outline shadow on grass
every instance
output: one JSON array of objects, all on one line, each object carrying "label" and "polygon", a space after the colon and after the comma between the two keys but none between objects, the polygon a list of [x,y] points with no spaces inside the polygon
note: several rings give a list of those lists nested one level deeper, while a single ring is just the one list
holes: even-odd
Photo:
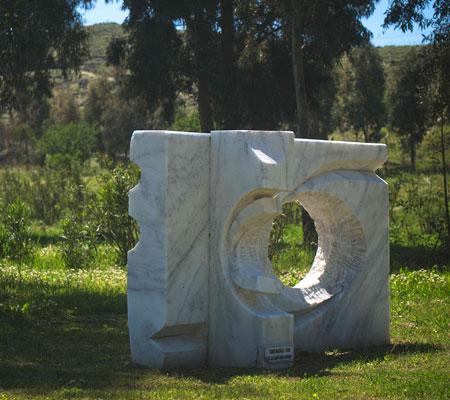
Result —
[{"label": "shadow on grass", "polygon": [[438,247],[434,249],[430,247],[422,246],[405,246],[397,244],[390,244],[391,272],[397,272],[402,268],[407,268],[408,270],[429,269],[435,266],[439,266],[448,265],[449,255],[447,250],[443,247]]},{"label": "shadow on grass", "polygon": [[142,368],[131,363],[126,318],[125,313],[78,316],[26,318],[21,321],[15,321],[0,315],[0,389],[22,389],[38,394],[73,386],[91,390],[128,388],[139,386],[144,380],[146,388],[161,384],[161,375],[171,378],[188,377],[207,383],[224,383],[236,376],[249,376],[268,375],[286,377],[324,376],[332,374],[331,369],[337,366],[358,361],[368,362],[382,359],[389,354],[396,355],[433,352],[440,350],[439,346],[416,343],[409,343],[359,350],[330,352],[315,354],[298,353],[293,367],[285,370],[271,370],[224,368],[204,368],[190,371],[172,370],[163,375],[158,370]]},{"label": "shadow on grass", "polygon": [[[9,283],[4,286],[6,290],[0,302],[4,304],[9,301],[18,305],[18,311],[0,313],[0,389],[24,389],[29,393],[44,394],[58,389],[74,387],[93,390],[110,389],[126,389],[144,385],[147,391],[157,386],[174,384],[168,380],[179,377],[187,377],[208,383],[224,383],[236,376],[259,376],[267,375],[285,377],[325,376],[333,374],[332,368],[357,361],[366,362],[383,359],[387,354],[396,355],[435,352],[441,350],[439,346],[414,343],[347,351],[338,351],[315,354],[298,354],[293,367],[287,370],[273,371],[254,369],[244,369],[204,368],[191,371],[169,371],[165,375],[154,369],[141,368],[131,363],[127,325],[125,293],[100,293],[90,292],[74,287],[67,293],[58,285],[48,288],[35,283],[18,285]],[[20,308],[26,302],[31,303],[29,312],[22,315]],[[33,309],[32,304],[41,304],[42,308]]]},{"label": "shadow on grass", "polygon": [[44,392],[52,389],[77,385],[92,387],[112,387],[117,384],[119,375],[136,373],[139,369],[130,367],[130,358],[125,314],[97,315],[80,317],[52,318],[37,320],[0,320],[0,386],[5,389],[26,388]]},{"label": "shadow on grass", "polygon": [[43,247],[50,245],[54,245],[59,243],[62,241],[61,234],[56,234],[53,232],[48,232],[44,230],[42,231],[32,231],[30,237],[32,241],[33,242],[38,244]]},{"label": "shadow on grass", "polygon": [[355,362],[369,362],[377,360],[382,360],[388,355],[403,355],[407,354],[436,352],[442,349],[442,346],[420,343],[405,343],[401,344],[354,350],[317,353],[307,353],[301,352],[296,354],[296,358],[293,367],[288,369],[278,370],[247,369],[241,368],[217,368],[196,370],[187,372],[174,370],[169,373],[175,376],[190,376],[198,379],[206,383],[224,384],[231,379],[237,376],[253,376],[274,375],[282,377],[295,377],[304,378],[312,376],[327,376],[332,374],[331,369],[338,366]]}]

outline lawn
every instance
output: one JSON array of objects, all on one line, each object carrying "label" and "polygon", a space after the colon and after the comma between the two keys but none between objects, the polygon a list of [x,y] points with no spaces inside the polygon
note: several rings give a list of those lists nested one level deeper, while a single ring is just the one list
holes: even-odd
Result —
[{"label": "lawn", "polygon": [[[333,351],[317,354],[298,354],[293,368],[279,371],[207,368],[190,371],[159,371],[135,366],[130,359],[126,315],[126,273],[124,269],[109,267],[85,270],[71,270],[62,266],[49,268],[50,263],[36,262],[32,267],[12,265],[5,261],[0,266],[0,400],[21,399],[84,399],[223,398],[330,399],[418,398],[437,399],[449,397],[450,370],[448,326],[449,322],[450,274],[447,269],[400,271],[391,275],[391,345],[363,350]],[[56,258],[52,245],[40,251],[40,260]]]}]

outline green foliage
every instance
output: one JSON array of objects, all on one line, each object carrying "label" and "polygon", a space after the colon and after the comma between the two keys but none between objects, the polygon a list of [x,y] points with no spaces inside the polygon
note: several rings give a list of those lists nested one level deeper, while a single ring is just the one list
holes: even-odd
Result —
[{"label": "green foliage", "polygon": [[85,102],[84,115],[84,120],[89,124],[98,126],[102,125],[102,116],[108,107],[109,103],[108,99],[110,99],[113,88],[111,84],[105,79],[100,79],[89,86],[87,97]]},{"label": "green foliage", "polygon": [[62,233],[61,251],[63,263],[69,268],[76,268],[76,269],[89,267],[93,263],[97,256],[98,238],[97,226],[93,217],[92,208],[96,199],[95,194],[90,192],[84,185],[74,183],[66,188],[66,193],[64,197],[65,209],[64,216],[61,221]]},{"label": "green foliage", "polygon": [[111,173],[103,176],[97,198],[95,202],[95,210],[99,233],[109,242],[115,246],[118,253],[118,260],[120,264],[125,265],[127,258],[127,253],[135,244],[137,240],[137,228],[136,224],[128,214],[128,194],[131,188],[137,184],[138,178],[138,169],[133,166],[127,168],[119,166],[114,169]]},{"label": "green foliage", "polygon": [[66,125],[72,123],[77,123],[80,119],[80,115],[79,108],[75,101],[74,96],[68,95],[67,91],[55,90],[52,100],[52,104],[50,116],[51,121],[55,125]]},{"label": "green foliage", "polygon": [[198,112],[192,110],[192,112],[185,114],[178,115],[169,129],[171,130],[189,132],[200,132],[201,130],[199,117]]},{"label": "green foliage", "polygon": [[[440,127],[435,126],[427,132],[418,148],[418,157],[421,161],[422,165],[435,169],[436,171],[442,169],[441,148]],[[446,160],[450,160],[450,125],[446,125],[444,128],[444,148],[446,156]]]},{"label": "green foliage", "polygon": [[371,141],[378,141],[380,138],[380,130],[383,124],[385,115],[384,104],[384,85],[385,81],[383,68],[381,63],[381,59],[374,47],[369,45],[359,47],[355,48],[346,56],[341,60],[341,67],[337,70],[338,86],[334,108],[334,113],[336,114],[341,126],[345,129],[351,128],[357,131],[362,131],[366,142]]},{"label": "green foliage", "polygon": [[46,165],[52,168],[61,169],[73,169],[87,160],[92,154],[93,148],[96,141],[96,130],[92,127],[82,121],[81,123],[70,123],[66,125],[57,125],[48,129],[38,143],[38,147],[39,151],[45,158]]},{"label": "green foliage", "polygon": [[[430,27],[431,33],[427,34],[426,39],[435,44],[450,44],[449,32],[450,28],[450,24],[449,20],[450,14],[450,9],[444,0],[393,0],[389,5],[389,7],[385,14],[384,28],[392,25],[396,28],[400,29],[404,32],[408,30],[412,32],[416,24],[423,30]],[[428,8],[432,8],[432,12],[428,12]]]},{"label": "green foliage", "polygon": [[[180,61],[184,54],[181,50],[182,42],[175,25],[171,11],[163,18],[157,18],[156,13],[161,10],[155,10],[152,4],[141,5],[127,2],[123,6],[131,9],[129,14],[134,17],[127,20],[125,25],[128,41],[118,38],[112,40],[108,52],[108,61],[125,69],[129,69],[131,74],[127,82],[132,92],[145,99],[148,107],[151,111],[155,111],[158,107],[162,108],[166,121],[172,121],[174,113],[174,103],[176,96],[176,90],[181,86],[182,78],[180,67]],[[153,56],[158,53],[158,57]]]},{"label": "green foliage", "polygon": [[14,157],[17,161],[25,163],[29,165],[34,157],[33,151],[36,141],[36,133],[31,126],[25,123],[21,123],[15,126],[12,126],[12,132],[14,145],[12,146],[15,152]]},{"label": "green foliage", "polygon": [[[144,5],[134,2],[123,3],[132,16],[124,24],[129,36],[125,39],[112,41],[109,51],[109,61],[121,68],[130,70],[130,77],[126,82],[131,92],[144,97],[151,111],[161,106],[166,121],[171,122],[174,112],[175,91],[193,92],[197,99],[199,117],[203,131],[214,126],[231,129],[237,126],[252,128],[272,128],[284,124],[291,124],[295,119],[296,100],[292,89],[294,85],[291,54],[291,2],[239,3],[228,1],[199,3],[195,1],[163,3],[156,1],[147,1]],[[333,84],[331,74],[334,63],[341,54],[353,46],[367,42],[368,32],[361,23],[361,18],[370,14],[373,10],[374,1],[329,2],[305,1],[292,3],[310,11],[303,14],[302,23],[298,38],[308,37],[300,46],[302,57],[303,81],[308,83],[303,90],[308,99],[308,112],[322,118],[311,118],[311,126],[315,134],[325,137],[330,124],[329,117],[332,101]],[[177,29],[184,25],[184,30]]]},{"label": "green foliage", "polygon": [[8,205],[19,199],[20,199],[28,203],[27,199],[29,194],[31,190],[31,183],[29,179],[27,179],[26,175],[19,171],[15,171],[9,168],[0,172],[0,203],[4,205]]},{"label": "green foliage", "polygon": [[97,150],[102,153],[107,155],[114,160],[125,160],[127,157],[131,135],[134,130],[145,127],[148,129],[157,124],[160,128],[163,122],[159,121],[157,113],[151,114],[147,108],[144,100],[140,97],[130,97],[126,92],[120,79],[126,79],[118,72],[116,76],[118,82],[115,85],[104,79],[100,79],[96,83],[89,86],[85,107],[84,115],[85,121],[97,127],[99,134],[96,145]]},{"label": "green foliage", "polygon": [[416,168],[416,148],[425,134],[427,121],[427,99],[426,95],[427,85],[427,78],[424,72],[424,58],[413,53],[409,53],[403,64],[397,67],[395,73],[394,82],[390,89],[389,97],[390,124],[403,139],[404,147],[409,149],[412,169]]},{"label": "green foliage", "polygon": [[7,109],[23,110],[33,101],[39,101],[43,98],[50,96],[50,70],[55,69],[66,71],[80,66],[82,58],[87,54],[85,45],[87,36],[82,28],[80,7],[89,5],[91,0],[77,0],[73,1],[59,0],[46,1],[38,0],[15,0],[13,1],[1,1],[0,6],[0,52],[2,61],[8,60],[0,63],[0,115]]},{"label": "green foliage", "polygon": [[[447,235],[444,208],[442,197],[442,179],[438,174],[428,175],[405,173],[401,173],[386,178],[389,185],[390,193],[390,241],[393,247],[392,262],[393,268],[397,268],[400,260],[407,256],[409,264],[423,262],[420,254],[416,254],[413,249],[422,249],[418,253],[427,252],[428,263],[445,264],[445,246]],[[397,248],[410,248],[410,255],[400,253],[397,260]]]},{"label": "green foliage", "polygon": [[[70,207],[72,204],[70,200],[70,187],[79,184],[80,178],[77,171],[72,171],[71,175],[64,171],[60,171],[47,167],[34,167],[33,170],[26,173],[20,170],[6,170],[0,174],[0,199],[3,204],[10,204],[17,200],[23,201],[31,210],[32,217],[43,222],[48,225],[55,223],[60,217],[63,210]],[[77,199],[78,204],[82,204],[84,199],[81,197]]]},{"label": "green foliage", "polygon": [[29,176],[30,181],[28,194],[21,190],[21,196],[31,208],[33,213],[34,218],[42,221],[49,226],[54,223],[59,219],[64,208],[64,198],[67,193],[66,190],[73,178],[49,167],[34,169]]},{"label": "green foliage", "polygon": [[101,116],[101,122],[102,128],[101,130],[102,144],[104,151],[114,159],[126,160],[128,153],[132,131],[153,125],[147,121],[149,116],[145,104],[141,98],[126,99],[118,93],[114,96],[109,96],[109,100],[103,114]]},{"label": "green foliage", "polygon": [[31,211],[21,200],[15,200],[15,201],[6,206],[2,211],[2,215],[0,223],[0,257],[8,257],[14,260],[22,261],[28,258],[32,252],[33,248],[30,238],[30,227],[31,223],[30,218]]},{"label": "green foliage", "polygon": [[91,224],[87,223],[85,216],[79,211],[76,213],[69,213],[61,222],[63,232],[61,248],[62,258],[67,267],[77,269],[90,266],[96,258],[96,243],[97,235]]}]

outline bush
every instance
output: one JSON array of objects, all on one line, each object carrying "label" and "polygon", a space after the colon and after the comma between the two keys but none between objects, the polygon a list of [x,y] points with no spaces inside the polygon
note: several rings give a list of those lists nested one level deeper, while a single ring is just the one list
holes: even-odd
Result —
[{"label": "bush", "polygon": [[75,213],[68,213],[62,221],[63,234],[61,247],[62,257],[64,262],[67,267],[76,269],[89,266],[94,261],[96,254],[96,234],[91,223],[86,222],[82,213],[79,212]]},{"label": "bush", "polygon": [[413,174],[401,173],[396,176],[388,178],[390,197],[390,238],[392,243],[408,246],[422,246],[434,248],[438,245],[445,242],[446,234],[446,228],[444,206],[442,199],[442,190],[441,178],[438,174],[432,175]]},{"label": "bush", "polygon": [[29,178],[32,183],[30,186],[30,195],[28,201],[32,209],[34,218],[42,221],[48,225],[55,223],[61,216],[62,211],[64,207],[64,198],[67,192],[66,187],[73,180],[58,171],[53,170],[49,168],[41,168],[33,170]]},{"label": "bush", "polygon": [[31,255],[33,248],[30,236],[30,228],[31,224],[30,219],[30,210],[21,200],[16,200],[4,209],[2,219],[0,226],[0,253],[2,257],[8,257],[18,261],[22,261]]},{"label": "bush", "polygon": [[94,206],[97,219],[98,230],[103,237],[115,246],[118,252],[118,261],[123,264],[126,264],[127,258],[127,252],[133,247],[137,240],[137,227],[135,222],[128,214],[128,193],[132,187],[136,185],[138,180],[138,170],[135,166],[125,167],[119,166],[114,169],[110,175],[104,175],[102,179],[102,185],[99,191],[98,198]]},{"label": "bush", "polygon": [[39,141],[38,146],[39,153],[45,156],[46,165],[53,168],[62,169],[73,169],[84,162],[91,157],[96,141],[97,133],[93,127],[85,123],[70,123],[65,125],[56,125],[48,129]]},{"label": "bush", "polygon": [[[73,202],[68,196],[71,187],[80,185],[81,178],[79,174],[73,171],[69,174],[60,171],[45,167],[44,168],[36,167],[30,172],[26,173],[18,171],[12,171],[6,170],[0,177],[0,198],[2,203],[6,205],[12,203],[17,200],[24,202],[31,210],[31,215],[33,218],[41,221],[48,225],[55,223],[61,216],[63,210],[72,206]],[[77,202],[78,204],[83,202],[83,198],[78,197]]]},{"label": "bush", "polygon": [[[436,126],[427,132],[417,150],[418,158],[421,166],[430,167],[439,172],[442,170],[442,159],[441,136],[440,127]],[[444,125],[444,146],[446,159],[448,164],[449,159],[450,139],[450,125]]]},{"label": "bush", "polygon": [[12,171],[7,169],[2,173],[0,175],[0,199],[2,204],[7,205],[12,203],[17,200],[21,200],[28,204],[31,188],[31,183],[29,179],[27,179],[26,175],[17,171]]},{"label": "bush", "polygon": [[192,111],[186,114],[182,114],[178,115],[173,123],[170,127],[171,130],[189,132],[201,132],[200,119],[197,111]]}]

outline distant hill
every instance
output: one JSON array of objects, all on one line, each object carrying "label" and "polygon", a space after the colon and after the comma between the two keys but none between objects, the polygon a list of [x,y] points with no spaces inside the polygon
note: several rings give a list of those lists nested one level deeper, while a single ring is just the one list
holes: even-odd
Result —
[{"label": "distant hill", "polygon": [[[81,68],[80,74],[66,79],[59,77],[56,81],[55,89],[74,96],[77,103],[82,110],[84,105],[89,85],[100,77],[112,79],[113,73],[112,67],[106,65],[106,56],[108,45],[113,38],[119,38],[127,36],[121,25],[114,23],[102,23],[84,27],[89,32],[89,58],[85,60]],[[422,46],[386,46],[384,47],[378,47],[377,49],[382,59],[388,81],[392,75],[393,67],[401,63],[405,56],[410,51],[417,51]]]},{"label": "distant hill", "polygon": [[106,65],[106,52],[108,45],[113,38],[120,38],[125,37],[125,33],[121,25],[114,23],[103,23],[84,27],[89,34],[89,48],[90,58],[83,63],[82,69],[92,73],[98,72],[98,71],[103,69]]},{"label": "distant hill", "polygon": [[[85,27],[90,36],[89,44],[90,58],[84,62],[82,69],[94,73],[106,66],[106,52],[109,42],[116,37],[125,37],[126,35],[121,25],[114,23],[101,23]],[[376,47],[383,61],[384,66],[388,68],[396,65],[401,62],[409,51],[416,51],[420,49],[421,45],[414,45],[410,46],[392,46]]]},{"label": "distant hill", "polygon": [[[125,37],[124,31],[121,25],[114,23],[103,23],[84,27],[89,34],[89,56],[82,64],[78,74],[70,74],[66,77],[58,73],[55,74],[55,82],[54,93],[62,93],[73,97],[80,110],[82,110],[87,96],[89,85],[100,77],[109,79],[113,79],[113,68],[106,65],[106,56],[108,45],[113,38],[121,37]],[[54,98],[49,101],[54,101]]]},{"label": "distant hill", "polygon": [[408,46],[390,46],[378,47],[377,49],[385,67],[393,67],[397,65],[402,62],[402,61],[410,51],[418,51],[423,47],[420,45],[410,45]]}]

